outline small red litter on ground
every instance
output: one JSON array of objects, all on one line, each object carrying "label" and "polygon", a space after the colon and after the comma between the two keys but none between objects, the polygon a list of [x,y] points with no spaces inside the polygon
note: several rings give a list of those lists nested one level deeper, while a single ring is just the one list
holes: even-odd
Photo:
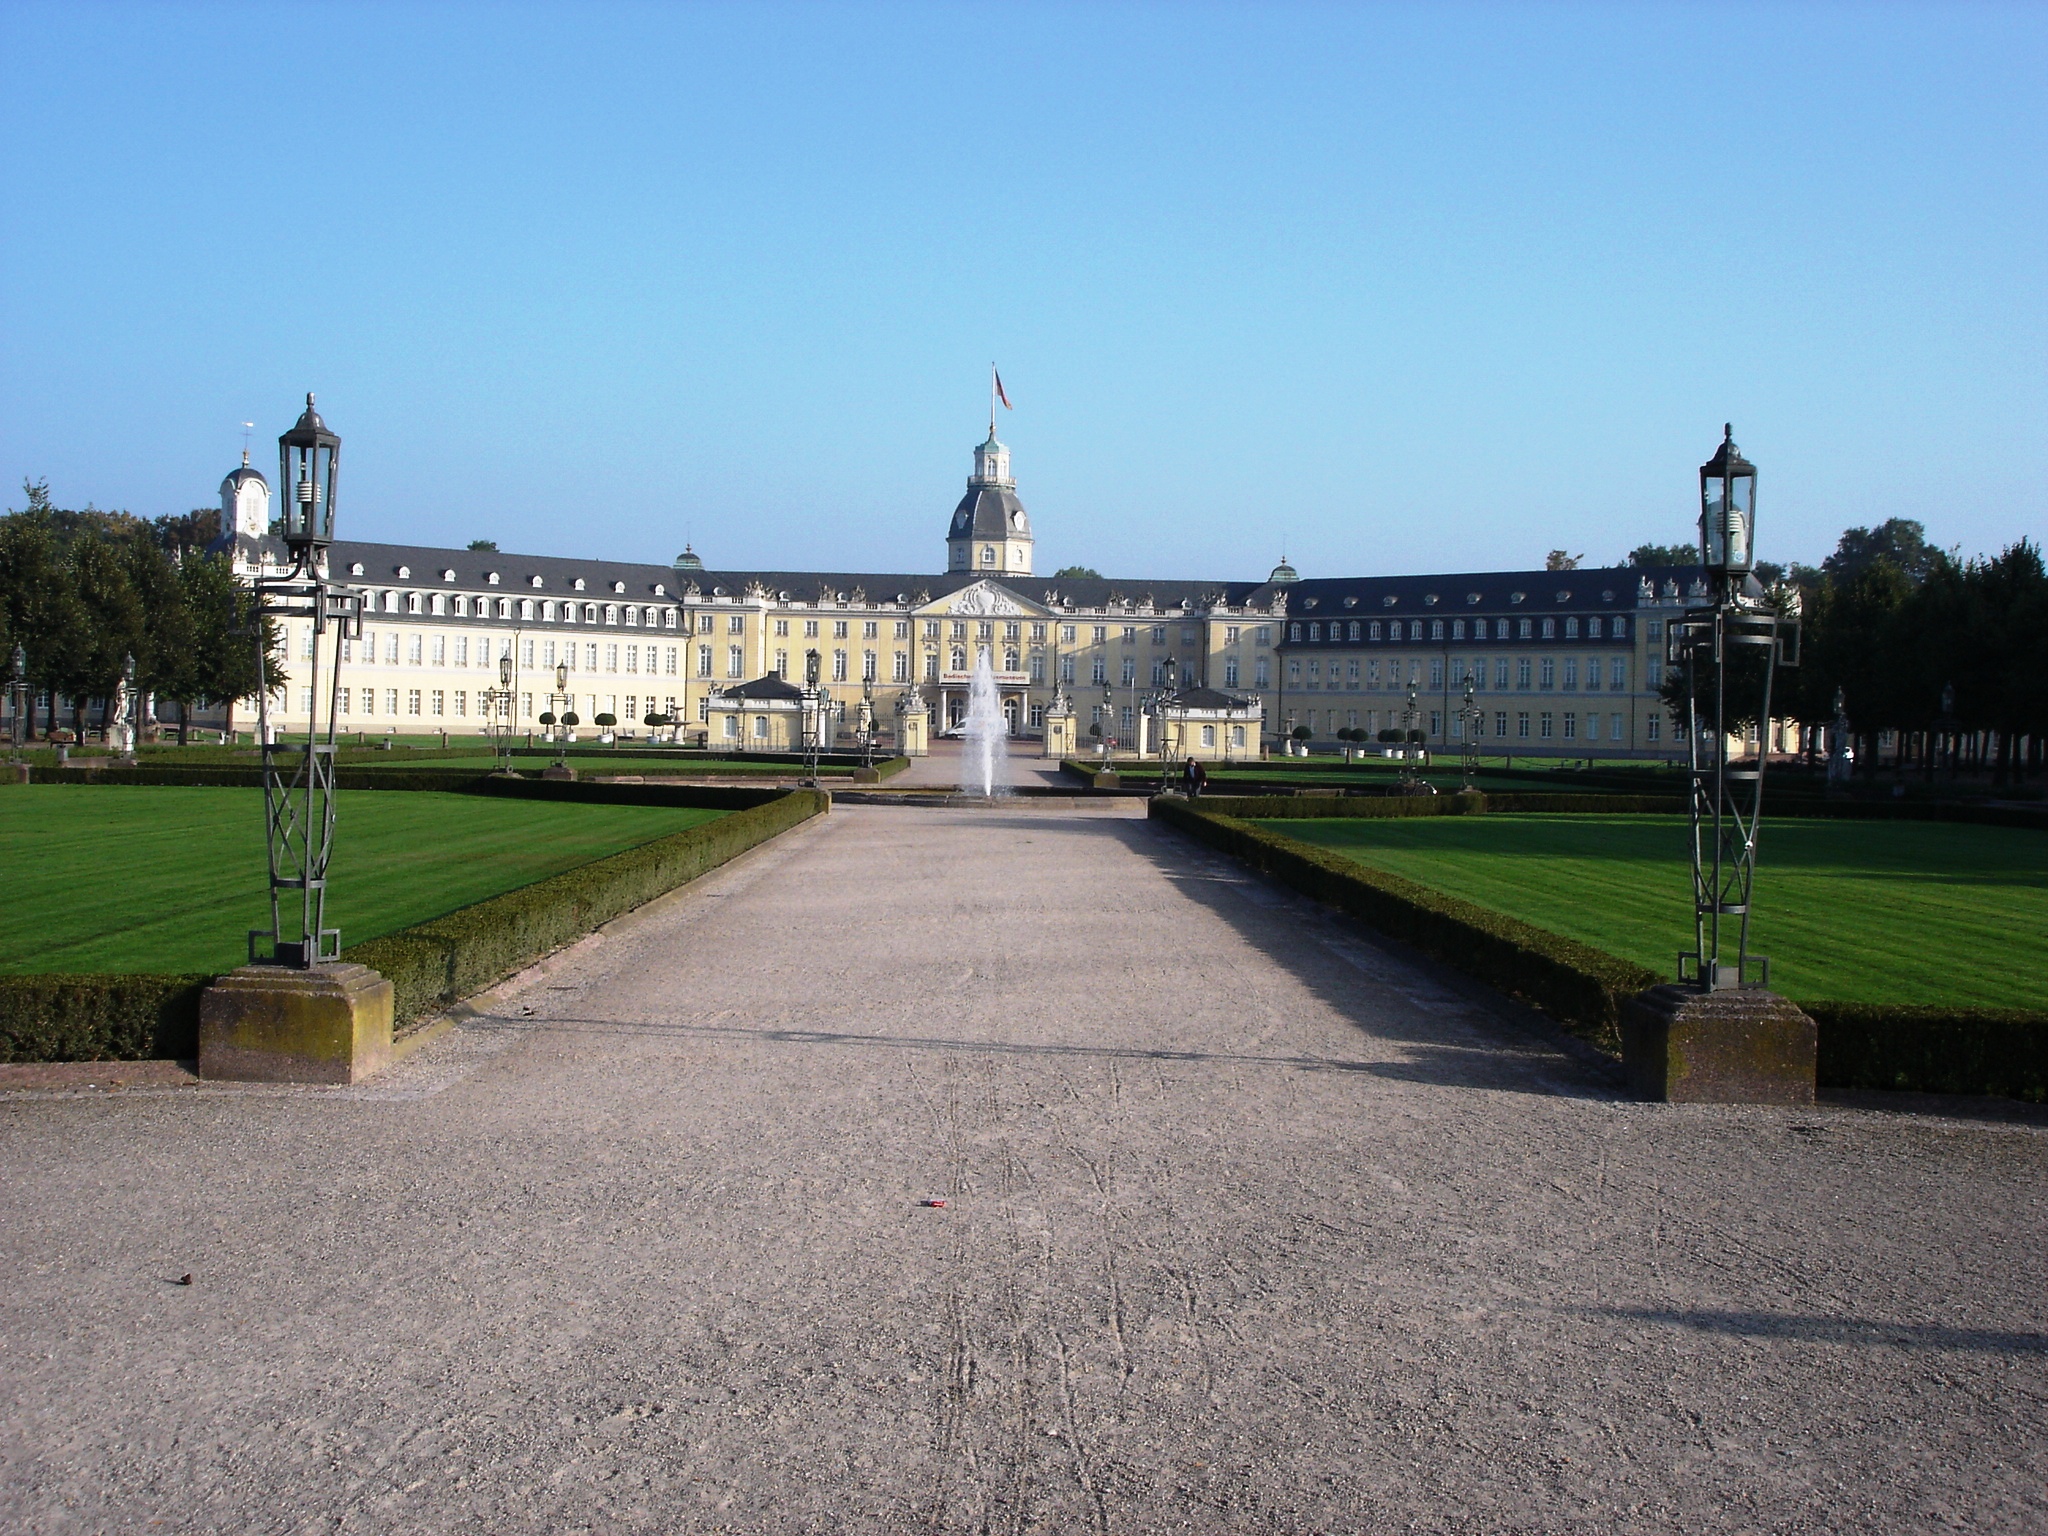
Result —
[{"label": "small red litter on ground", "polygon": [[923,1207],[935,1209],[945,1209],[948,1203],[945,1198],[931,1198],[919,1202]]}]

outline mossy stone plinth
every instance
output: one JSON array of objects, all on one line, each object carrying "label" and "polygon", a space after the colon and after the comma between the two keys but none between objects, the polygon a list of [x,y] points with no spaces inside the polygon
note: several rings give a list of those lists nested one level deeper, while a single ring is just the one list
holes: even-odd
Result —
[{"label": "mossy stone plinth", "polygon": [[1621,1024],[1624,1066],[1633,1092],[1644,1099],[1669,1102],[1811,1104],[1815,1095],[1817,1033],[1814,1021],[1789,1000],[1759,988],[1707,992],[1688,986],[1666,983],[1634,996],[1623,1006]]},{"label": "mossy stone plinth", "polygon": [[577,777],[577,770],[569,765],[559,763],[550,765],[542,770],[541,779],[549,781],[575,781]]},{"label": "mossy stone plinth", "polygon": [[246,966],[218,979],[200,998],[199,1076],[210,1079],[341,1084],[360,1082],[391,1062],[394,994],[391,982],[367,966],[343,961],[306,970],[260,965]]},{"label": "mossy stone plinth", "polygon": [[1099,771],[1094,774],[1092,780],[1093,787],[1101,789],[1117,789],[1121,787],[1121,776],[1116,770]]}]

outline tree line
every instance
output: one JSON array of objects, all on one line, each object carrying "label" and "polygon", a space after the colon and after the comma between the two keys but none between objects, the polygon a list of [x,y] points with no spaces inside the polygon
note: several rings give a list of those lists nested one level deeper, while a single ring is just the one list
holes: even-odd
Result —
[{"label": "tree line", "polygon": [[[2048,728],[2048,577],[2039,548],[2024,537],[1994,557],[1965,557],[1928,545],[1922,523],[1896,517],[1873,528],[1850,528],[1819,567],[1758,568],[1781,611],[1797,602],[1801,623],[1800,665],[1777,672],[1771,713],[1805,726],[1809,751],[1818,751],[1819,731],[1835,722],[1838,689],[1861,772],[1877,771],[1880,735],[1891,733],[1895,764],[1932,772],[1939,758],[1992,769],[1996,783],[2041,771]],[[1762,672],[1737,678],[1739,663],[1731,664],[1730,692],[1744,698],[1746,713],[1730,708],[1730,731],[1754,724]],[[1641,546],[1629,563],[1644,566],[1698,562],[1691,547]],[[1665,699],[1680,719],[1685,709],[1685,680],[1675,674],[1666,681]]]},{"label": "tree line", "polygon": [[127,657],[134,657],[138,712],[146,698],[177,704],[180,741],[185,739],[194,705],[232,707],[257,691],[253,593],[225,555],[205,553],[220,534],[220,513],[211,509],[147,520],[115,511],[57,509],[44,482],[24,482],[28,505],[0,516],[0,668],[11,668],[11,656],[20,647],[31,695],[43,695],[46,733],[58,728],[60,700],[68,704],[71,728],[82,732],[91,706],[98,705],[103,720],[119,687]]}]

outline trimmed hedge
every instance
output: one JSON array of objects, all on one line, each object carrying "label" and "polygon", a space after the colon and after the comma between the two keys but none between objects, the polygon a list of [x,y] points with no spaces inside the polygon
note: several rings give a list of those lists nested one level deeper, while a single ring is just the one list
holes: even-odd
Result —
[{"label": "trimmed hedge", "polygon": [[[370,966],[393,982],[395,1021],[401,1028],[482,989],[629,910],[690,881],[773,836],[829,809],[829,797],[820,791],[797,790],[780,795],[769,802],[580,867],[405,930],[344,949],[343,958]],[[592,786],[628,790],[660,786]]]},{"label": "trimmed hedge", "polygon": [[[1153,799],[1149,815],[1190,834],[1312,898],[1323,901],[1445,963],[1538,1007],[1596,1046],[1618,1053],[1620,1009],[1628,998],[1665,978],[1643,967],[1395,875],[1362,866],[1332,852],[1302,844],[1206,804],[1199,810],[1182,800]],[[1410,805],[1415,801],[1334,801],[1333,804]],[[1400,815],[1401,811],[1365,811],[1365,815]],[[1313,802],[1277,801],[1289,807]]]},{"label": "trimmed hedge", "polygon": [[2019,1010],[1962,1009],[1813,1001],[1800,1005],[1818,1024],[1818,1080],[1823,1086],[2005,1096],[2048,1103],[2048,1013]]},{"label": "trimmed hedge", "polygon": [[[829,796],[820,791],[562,783],[498,779],[482,793],[615,804],[728,805],[746,799],[733,813],[343,951],[343,958],[372,966],[393,982],[396,1025],[405,1026],[485,987],[633,908],[688,882],[794,825],[829,809]],[[196,1055],[199,998],[210,975],[53,975],[0,976],[0,1062],[189,1058]]]},{"label": "trimmed hedge", "polygon": [[1204,795],[1198,804],[1211,813],[1245,820],[1331,818],[1377,819],[1498,813],[1683,814],[1688,803],[1680,797],[1588,794],[1468,794],[1453,792],[1426,796],[1353,795],[1249,796]]},{"label": "trimmed hedge", "polygon": [[[1190,802],[1155,798],[1150,813],[1288,885],[1544,1011],[1595,1046],[1617,1054],[1619,1007],[1634,993],[1669,978],[1585,945],[1242,820],[1239,805],[1262,817],[1396,816],[1450,814],[1425,799],[1257,800]],[[2048,1012],[1813,1001],[1799,1004],[1817,1024],[1819,1086],[2007,1096],[2048,1102]],[[1573,810],[1583,806],[1527,803],[1635,798],[1638,797],[1490,796],[1490,809]]]},{"label": "trimmed hedge", "polygon": [[199,995],[214,978],[209,975],[42,975],[0,976],[0,1062],[76,1061],[190,1058],[196,1055]]}]

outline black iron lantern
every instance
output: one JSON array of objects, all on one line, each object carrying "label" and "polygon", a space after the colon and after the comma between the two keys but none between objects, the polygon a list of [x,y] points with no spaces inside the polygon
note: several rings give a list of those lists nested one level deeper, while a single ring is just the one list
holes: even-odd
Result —
[{"label": "black iron lantern", "polygon": [[308,392],[305,409],[295,426],[279,438],[283,536],[288,547],[296,550],[306,548],[325,549],[333,538],[340,438],[328,429],[314,407],[314,396]]},{"label": "black iron lantern", "polygon": [[1703,565],[1716,575],[1740,577],[1749,573],[1754,565],[1755,467],[1744,459],[1732,439],[1732,423],[1724,425],[1724,440],[1715,454],[1700,470],[1701,490],[1700,541]]}]

